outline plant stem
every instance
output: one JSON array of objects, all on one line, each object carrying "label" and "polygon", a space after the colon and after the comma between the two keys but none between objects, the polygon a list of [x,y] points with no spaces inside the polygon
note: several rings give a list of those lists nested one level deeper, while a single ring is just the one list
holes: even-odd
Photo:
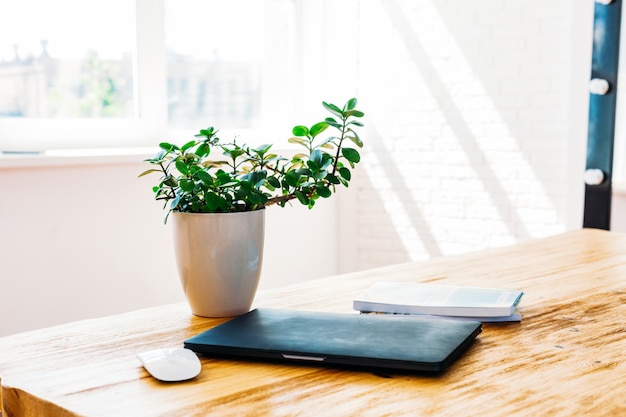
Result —
[{"label": "plant stem", "polygon": [[266,207],[276,204],[285,203],[295,198],[295,194],[294,193],[290,193],[288,194],[282,195],[270,198],[264,205]]},{"label": "plant stem", "polygon": [[339,140],[339,144],[338,144],[334,162],[333,165],[332,175],[335,175],[338,166],[340,154],[342,146],[342,144],[345,138],[346,126],[347,117],[342,116],[342,123],[341,136]]}]

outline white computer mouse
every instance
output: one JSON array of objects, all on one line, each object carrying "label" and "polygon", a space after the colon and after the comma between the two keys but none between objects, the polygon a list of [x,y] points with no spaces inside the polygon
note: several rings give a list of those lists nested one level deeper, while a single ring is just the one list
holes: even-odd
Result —
[{"label": "white computer mouse", "polygon": [[192,379],[200,373],[201,369],[201,362],[194,352],[185,348],[163,348],[142,352],[137,354],[137,356],[146,370],[154,377],[159,380],[168,382],[181,381]]}]

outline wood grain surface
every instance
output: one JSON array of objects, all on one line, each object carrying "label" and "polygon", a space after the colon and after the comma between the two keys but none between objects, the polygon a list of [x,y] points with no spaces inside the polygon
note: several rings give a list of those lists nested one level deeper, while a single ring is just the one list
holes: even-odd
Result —
[{"label": "wood grain surface", "polygon": [[352,313],[352,301],[362,290],[380,280],[448,283],[519,288],[525,291],[521,305],[522,323],[484,324],[484,330],[469,350],[442,375],[399,374],[231,360],[203,357],[201,375],[186,383],[160,383],[148,375],[134,354],[152,348],[182,345],[183,340],[225,320],[194,317],[184,303],[76,323],[0,338],[0,374],[3,417],[30,416],[389,416],[407,415],[502,416],[626,415],[626,235],[590,229],[532,241],[515,246],[331,277],[260,293],[255,303],[258,307],[285,308]]}]

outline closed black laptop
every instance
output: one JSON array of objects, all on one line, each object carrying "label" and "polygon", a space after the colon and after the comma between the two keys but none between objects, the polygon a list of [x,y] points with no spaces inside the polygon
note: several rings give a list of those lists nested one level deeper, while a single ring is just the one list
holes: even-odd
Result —
[{"label": "closed black laptop", "polygon": [[184,346],[198,353],[210,355],[222,355],[286,361],[301,361],[332,365],[340,365],[428,372],[441,372],[469,346],[482,329],[480,322],[421,318],[410,316],[371,314],[343,314],[274,309],[257,309],[217,326],[185,341]]}]

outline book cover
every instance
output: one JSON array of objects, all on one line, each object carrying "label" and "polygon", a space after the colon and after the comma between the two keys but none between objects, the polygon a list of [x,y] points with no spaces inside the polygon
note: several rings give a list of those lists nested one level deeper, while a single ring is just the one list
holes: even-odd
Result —
[{"label": "book cover", "polygon": [[522,291],[514,289],[486,288],[433,284],[388,282],[379,282],[367,290],[353,302],[353,309],[364,312],[377,312],[403,314],[418,314],[477,318],[492,317],[508,317],[514,314],[523,295]]}]

